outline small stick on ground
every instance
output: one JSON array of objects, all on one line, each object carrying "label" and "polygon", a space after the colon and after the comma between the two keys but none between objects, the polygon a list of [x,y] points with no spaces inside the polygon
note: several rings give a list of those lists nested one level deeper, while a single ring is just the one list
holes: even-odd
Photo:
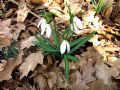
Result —
[{"label": "small stick on ground", "polygon": [[[30,13],[34,16],[40,19],[42,18],[36,14],[30,10],[29,9],[29,13]],[[11,2],[19,6],[20,6],[20,4],[14,0],[8,0]]]}]

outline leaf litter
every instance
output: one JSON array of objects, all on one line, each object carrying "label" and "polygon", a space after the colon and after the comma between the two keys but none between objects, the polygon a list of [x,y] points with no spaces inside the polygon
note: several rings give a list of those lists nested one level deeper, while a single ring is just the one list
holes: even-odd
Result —
[{"label": "leaf litter", "polygon": [[[20,50],[18,56],[12,59],[5,60],[5,59],[0,60],[0,88],[4,89],[8,89],[15,88],[15,90],[62,90],[60,89],[67,90],[65,89],[74,90],[111,90],[117,90],[119,89],[118,85],[120,77],[120,66],[119,68],[120,60],[120,32],[119,17],[114,17],[120,13],[114,13],[114,7],[109,7],[105,9],[104,13],[97,15],[92,11],[92,7],[93,7],[90,3],[91,0],[64,0],[66,1],[60,0],[25,0],[27,1],[18,0],[17,5],[15,4],[17,0],[10,0],[10,2],[6,0],[1,0],[0,11],[3,11],[0,15],[0,49],[10,46],[13,41],[17,41],[17,45]],[[31,26],[30,24],[37,23],[38,19],[40,19],[39,13],[40,9],[35,7],[40,7],[44,9],[47,8],[50,12],[54,12],[56,15],[56,21],[60,29],[60,33],[63,29],[64,25],[66,25],[70,22],[67,21],[69,18],[67,14],[67,8],[68,7],[64,6],[66,2],[70,3],[71,7],[73,13],[81,19],[84,26],[82,33],[75,35],[76,37],[83,36],[97,29],[97,33],[89,42],[91,43],[85,44],[75,55],[81,60],[73,63],[71,60],[70,67],[70,78],[69,83],[66,83],[64,75],[64,69],[65,69],[63,61],[59,64],[54,60],[55,58],[51,56],[46,58],[42,53],[42,51],[38,51],[38,49],[32,50],[31,51],[31,47],[37,47],[32,44],[32,41],[34,41],[37,39],[33,36],[33,32],[38,32],[39,30],[34,31],[35,25]],[[15,80],[14,74],[17,73],[19,74],[15,77],[20,77]],[[25,50],[30,52],[26,57]],[[113,0],[109,0],[107,1],[113,3]],[[31,30],[27,30],[30,26]],[[10,85],[14,82],[13,86]],[[114,3],[118,3],[115,0]],[[103,19],[102,15],[105,17]],[[3,83],[6,82],[6,84]]]}]

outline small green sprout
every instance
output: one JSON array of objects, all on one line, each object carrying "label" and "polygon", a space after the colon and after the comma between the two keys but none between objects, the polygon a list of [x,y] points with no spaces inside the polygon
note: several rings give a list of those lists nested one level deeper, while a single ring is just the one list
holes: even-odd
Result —
[{"label": "small green sprout", "polygon": [[4,57],[5,59],[12,58],[16,57],[19,53],[18,48],[17,50],[16,43],[14,42],[8,47],[7,47],[3,50],[4,54]]},{"label": "small green sprout", "polygon": [[101,12],[102,13],[104,13],[105,9],[111,7],[112,7],[112,3],[108,1],[104,2],[104,0],[92,0],[92,3],[95,9],[96,13],[97,14]]}]

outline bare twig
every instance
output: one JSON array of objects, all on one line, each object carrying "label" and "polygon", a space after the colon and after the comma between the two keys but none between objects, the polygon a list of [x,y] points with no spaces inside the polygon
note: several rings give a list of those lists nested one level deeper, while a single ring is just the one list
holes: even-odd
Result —
[{"label": "bare twig", "polygon": [[[42,18],[36,14],[30,10],[29,9],[29,13],[30,13],[34,16],[40,19]],[[20,6],[20,4],[14,0],[8,0],[11,2],[19,6]]]}]

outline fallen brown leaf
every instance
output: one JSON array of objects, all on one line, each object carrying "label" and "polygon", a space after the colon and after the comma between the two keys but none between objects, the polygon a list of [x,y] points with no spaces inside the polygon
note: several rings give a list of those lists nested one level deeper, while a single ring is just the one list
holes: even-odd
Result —
[{"label": "fallen brown leaf", "polygon": [[76,81],[71,85],[70,84],[70,89],[73,90],[82,90],[90,88],[86,85],[86,84],[84,80],[83,81],[82,76],[79,71],[76,71],[74,77],[76,77]]},{"label": "fallen brown leaf", "polygon": [[21,31],[24,30],[25,30],[25,25],[23,24],[18,23],[13,25],[11,25],[11,19],[6,19],[8,20],[1,21],[0,24],[0,47],[6,47],[10,45],[12,41],[13,40],[17,41],[18,38]]},{"label": "fallen brown leaf", "polygon": [[26,39],[27,40],[22,41],[20,46],[21,50],[26,49],[24,48],[28,48],[35,45],[32,43],[32,41],[36,41],[36,38],[33,36],[30,37]]},{"label": "fallen brown leaf", "polygon": [[112,74],[111,76],[111,74],[108,66],[101,60],[97,60],[96,64],[95,65],[96,73],[96,77],[101,80],[102,80],[102,82],[106,85],[110,85],[111,81]]},{"label": "fallen brown leaf", "polygon": [[10,33],[11,29],[10,27],[9,27],[11,23],[11,19],[6,19],[8,20],[1,21],[0,24],[0,47],[5,47],[10,45],[11,43],[12,34]]},{"label": "fallen brown leaf", "polygon": [[0,60],[1,61],[0,66],[0,71],[3,71],[7,63],[7,61],[5,60]]},{"label": "fallen brown leaf", "polygon": [[17,22],[24,22],[24,21],[26,18],[29,12],[29,10],[26,5],[27,4],[23,4],[19,5],[19,8],[17,12]]},{"label": "fallen brown leaf", "polygon": [[52,90],[54,85],[55,85],[57,80],[57,76],[55,72],[50,72],[49,75],[50,73],[50,77],[48,79],[48,84],[51,90]]},{"label": "fallen brown leaf", "polygon": [[45,78],[40,74],[38,75],[34,78],[34,82],[36,85],[37,83],[40,89],[41,90],[45,90],[45,89],[47,82]]},{"label": "fallen brown leaf", "polygon": [[83,66],[83,70],[82,77],[85,82],[85,83],[89,83],[95,80],[96,79],[93,75],[92,77],[92,74],[95,73],[95,68],[93,66],[93,61],[91,61],[93,60],[89,61]]},{"label": "fallen brown leaf", "polygon": [[39,51],[35,53],[31,53],[26,59],[25,57],[25,62],[24,62],[20,65],[19,69],[21,73],[21,74],[20,78],[24,78],[23,77],[28,75],[29,71],[33,71],[37,65],[38,64],[43,64],[43,59],[44,57],[40,51]]},{"label": "fallen brown leaf", "polygon": [[11,75],[15,67],[22,63],[22,53],[20,53],[17,57],[16,59],[12,60],[8,60],[6,65],[3,71],[0,71],[0,81],[7,80],[8,80],[13,77]]}]

